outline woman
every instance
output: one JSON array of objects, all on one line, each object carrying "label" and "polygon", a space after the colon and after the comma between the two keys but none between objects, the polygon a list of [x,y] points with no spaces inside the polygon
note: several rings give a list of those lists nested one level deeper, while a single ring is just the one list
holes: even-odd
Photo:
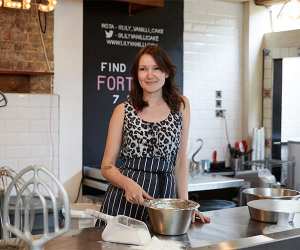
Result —
[{"label": "woman", "polygon": [[[186,158],[190,110],[188,99],[179,94],[174,84],[175,68],[168,56],[160,47],[151,45],[141,49],[137,55],[132,68],[132,87],[129,100],[118,105],[113,112],[109,126],[105,150],[101,166],[101,174],[111,183],[106,193],[102,208],[102,212],[112,215],[123,214],[143,221],[147,220],[147,212],[143,204],[144,200],[156,198],[175,198],[188,199],[188,192],[187,187],[188,177],[187,156]],[[198,213],[202,222],[209,222],[208,218]],[[115,165],[118,158],[122,159],[119,167]]]}]

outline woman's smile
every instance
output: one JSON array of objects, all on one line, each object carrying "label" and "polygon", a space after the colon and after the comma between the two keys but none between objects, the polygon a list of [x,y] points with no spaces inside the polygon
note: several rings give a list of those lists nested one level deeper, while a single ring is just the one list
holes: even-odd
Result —
[{"label": "woman's smile", "polygon": [[151,93],[159,91],[162,91],[162,88],[165,82],[165,80],[168,76],[166,73],[161,70],[151,55],[147,54],[144,54],[140,59],[139,63],[138,72],[138,79],[140,84],[144,91]]}]

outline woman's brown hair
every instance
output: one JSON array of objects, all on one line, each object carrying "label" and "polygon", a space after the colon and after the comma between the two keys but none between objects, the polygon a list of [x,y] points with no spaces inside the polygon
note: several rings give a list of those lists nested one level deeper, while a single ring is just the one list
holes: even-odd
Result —
[{"label": "woman's brown hair", "polygon": [[136,110],[141,111],[143,108],[148,106],[147,102],[143,100],[143,90],[140,85],[138,80],[138,76],[139,62],[142,55],[147,54],[153,57],[154,60],[157,64],[160,69],[168,75],[162,88],[162,96],[164,100],[167,104],[171,110],[171,112],[176,112],[180,110],[180,105],[182,102],[184,106],[184,101],[182,97],[179,93],[178,89],[175,83],[175,77],[176,67],[172,63],[169,57],[165,51],[158,46],[154,45],[148,45],[140,50],[137,55],[134,61],[133,65],[131,69],[132,80],[131,84],[130,99],[132,104]]}]

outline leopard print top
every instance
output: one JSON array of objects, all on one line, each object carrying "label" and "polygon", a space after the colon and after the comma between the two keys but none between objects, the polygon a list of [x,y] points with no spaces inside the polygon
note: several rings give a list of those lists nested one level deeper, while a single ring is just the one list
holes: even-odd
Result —
[{"label": "leopard print top", "polygon": [[165,158],[163,159],[174,161],[176,158],[180,143],[182,124],[182,112],[170,112],[167,118],[158,122],[148,122],[141,119],[136,111],[129,101],[124,102],[125,110],[125,114],[123,128],[123,135],[121,149],[121,158],[142,158],[146,157],[155,158]]}]

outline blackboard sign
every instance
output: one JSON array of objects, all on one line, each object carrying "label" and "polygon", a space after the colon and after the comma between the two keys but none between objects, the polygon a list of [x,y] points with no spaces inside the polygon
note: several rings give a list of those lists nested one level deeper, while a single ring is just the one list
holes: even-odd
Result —
[{"label": "blackboard sign", "polygon": [[107,1],[85,0],[83,5],[84,9],[83,22],[83,166],[95,167],[99,169],[104,151],[107,131],[111,114],[115,106],[126,99],[130,89],[131,79],[130,73],[131,65],[138,50],[148,44],[157,44],[167,51],[173,62],[177,68],[176,80],[182,92],[183,72],[183,1],[179,0],[165,1],[165,6],[149,8],[140,11],[129,15],[128,7],[128,3],[113,1]]}]

